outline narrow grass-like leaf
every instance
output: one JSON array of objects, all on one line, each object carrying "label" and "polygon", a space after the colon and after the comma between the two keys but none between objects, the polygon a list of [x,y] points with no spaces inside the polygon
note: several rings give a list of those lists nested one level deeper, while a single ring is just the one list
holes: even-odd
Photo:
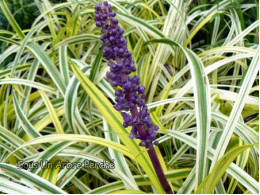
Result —
[{"label": "narrow grass-like leaf", "polygon": [[70,141],[87,142],[101,145],[103,146],[112,148],[125,155],[134,160],[135,160],[135,158],[129,151],[126,147],[121,144],[111,141],[107,140],[103,138],[92,136],[83,135],[65,134],[51,134],[53,135],[48,135],[37,138],[25,143],[16,150],[18,150],[24,147],[35,144],[51,142],[64,141]]},{"label": "narrow grass-like leaf", "polygon": [[63,76],[64,82],[67,85],[69,82],[70,77],[69,76],[69,68],[68,64],[67,51],[67,46],[60,46],[59,49],[59,63],[61,72]]},{"label": "narrow grass-like leaf", "polygon": [[211,169],[213,168],[215,164],[223,155],[227,147],[228,143],[233,133],[245,103],[247,97],[250,91],[251,86],[252,86],[255,81],[255,78],[258,72],[259,58],[259,46],[256,52],[256,53],[256,54],[251,63],[248,69],[242,85],[239,92],[237,101],[236,101],[228,120],[224,130],[218,144],[214,158],[211,165]]},{"label": "narrow grass-like leaf", "polygon": [[18,102],[18,101],[17,97],[15,93],[13,93],[13,98],[15,110],[16,115],[17,115],[20,122],[22,126],[26,132],[31,138],[35,138],[41,136],[41,135],[33,126],[27,118],[23,112]]},{"label": "narrow grass-like leaf", "polygon": [[0,81],[0,85],[5,84],[14,84],[28,86],[38,89],[49,92],[50,93],[55,94],[56,92],[57,91],[53,88],[40,83],[34,82],[29,80],[23,79],[14,78],[10,78],[8,79],[1,79]]},{"label": "narrow grass-like leaf", "polygon": [[36,43],[29,42],[31,43],[27,44],[27,48],[31,51],[42,64],[46,69],[53,81],[56,85],[56,86],[62,94],[64,94],[66,88],[64,83],[58,70],[51,60],[50,58],[42,48]]},{"label": "narrow grass-like leaf", "polygon": [[200,193],[207,194],[211,194],[217,184],[219,180],[222,176],[231,163],[232,163],[239,154],[245,150],[253,146],[254,145],[246,145],[242,146],[239,146],[232,149],[227,152],[224,156],[219,159],[210,173],[201,184],[198,188],[196,192],[196,194],[202,194]]},{"label": "narrow grass-like leaf", "polygon": [[26,180],[30,183],[34,185],[47,192],[57,194],[66,194],[66,192],[54,185],[40,177],[27,171],[22,169],[18,169],[16,166],[4,163],[0,163],[0,168],[5,172],[12,175],[15,175]]},{"label": "narrow grass-like leaf", "polygon": [[43,192],[35,190],[36,189],[32,189],[23,185],[18,184],[9,180],[2,178],[0,178],[0,191],[8,194],[15,194],[13,193],[22,194],[44,194]]},{"label": "narrow grass-like leaf", "polygon": [[210,93],[208,79],[200,60],[195,56],[197,55],[188,49],[181,46],[181,45],[167,39],[160,39],[156,40],[152,40],[151,42],[155,42],[168,44],[172,46],[178,46],[182,49],[186,56],[190,64],[191,73],[193,78],[194,84],[194,90],[195,108],[197,124],[198,131],[197,132],[199,142],[198,146],[197,155],[197,162],[196,179],[195,186],[198,186],[202,182],[206,175],[206,163],[207,155],[208,139],[210,124],[211,109],[210,100]]},{"label": "narrow grass-like leaf", "polygon": [[17,34],[19,35],[22,40],[25,36],[20,27],[17,23],[9,9],[5,2],[5,0],[1,0],[0,2],[0,6],[5,16],[9,22],[9,23]]},{"label": "narrow grass-like leaf", "polygon": [[64,134],[64,131],[56,112],[51,102],[48,97],[44,92],[40,90],[39,93],[40,91],[41,97],[42,97],[48,111],[50,115],[54,125],[57,132],[57,133],[62,134]]}]

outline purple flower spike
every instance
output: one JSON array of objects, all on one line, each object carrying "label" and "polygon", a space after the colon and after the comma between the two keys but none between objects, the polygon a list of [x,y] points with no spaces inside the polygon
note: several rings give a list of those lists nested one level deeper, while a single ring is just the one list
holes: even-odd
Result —
[{"label": "purple flower spike", "polygon": [[[140,145],[149,148],[158,143],[154,141],[156,135],[156,131],[158,130],[158,126],[153,126],[150,115],[144,100],[145,98],[145,87],[140,85],[140,80],[139,76],[130,76],[131,73],[136,71],[133,59],[131,53],[127,48],[127,42],[123,36],[124,30],[118,26],[118,21],[115,17],[116,13],[112,11],[111,5],[109,5],[107,1],[97,3],[95,10],[95,19],[97,27],[102,27],[102,33],[101,40],[104,47],[103,56],[109,61],[108,64],[110,71],[106,74],[112,86],[123,88],[116,91],[116,103],[114,106],[115,110],[121,111],[124,121],[124,127],[133,126],[130,136],[131,140],[135,138],[141,140]],[[131,115],[127,114],[126,111],[130,111]]]},{"label": "purple flower spike", "polygon": [[100,38],[104,47],[103,55],[108,61],[108,66],[110,67],[110,71],[106,75],[112,86],[121,88],[115,91],[116,99],[116,103],[113,107],[117,110],[121,112],[124,120],[123,127],[133,126],[130,135],[129,134],[130,139],[140,139],[141,141],[139,145],[148,149],[148,153],[161,184],[166,193],[171,194],[173,193],[169,184],[164,174],[153,145],[158,145],[158,142],[153,140],[156,138],[156,133],[160,127],[156,126],[153,126],[149,112],[144,100],[145,98],[145,87],[140,85],[140,78],[137,76],[130,76],[131,73],[136,71],[132,57],[131,52],[128,51],[127,46],[127,42],[123,36],[124,30],[118,26],[118,20],[114,18],[116,15],[106,0],[97,4],[95,8],[95,19],[97,27],[102,27],[101,31],[103,34]]}]

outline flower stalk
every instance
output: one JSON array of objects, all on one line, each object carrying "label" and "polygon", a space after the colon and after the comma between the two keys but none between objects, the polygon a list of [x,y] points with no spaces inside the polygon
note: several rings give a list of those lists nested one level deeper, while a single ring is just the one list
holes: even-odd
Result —
[{"label": "flower stalk", "polygon": [[103,34],[100,38],[104,47],[103,55],[108,61],[108,65],[110,68],[106,75],[112,86],[118,88],[115,93],[116,97],[116,103],[114,106],[115,109],[121,112],[124,120],[123,126],[126,127],[131,126],[132,128],[129,137],[132,139],[140,139],[140,144],[138,145],[145,147],[148,151],[149,156],[153,164],[154,168],[162,186],[166,193],[172,194],[173,193],[169,184],[164,174],[153,145],[158,145],[158,142],[154,140],[159,127],[152,124],[150,114],[145,103],[145,87],[141,85],[139,76],[131,76],[130,74],[136,71],[131,52],[128,51],[127,46],[127,42],[123,36],[124,30],[118,26],[118,20],[115,19],[116,13],[112,11],[111,5],[109,5],[107,1],[97,3],[95,10],[95,19],[97,27],[102,27],[101,31]]}]

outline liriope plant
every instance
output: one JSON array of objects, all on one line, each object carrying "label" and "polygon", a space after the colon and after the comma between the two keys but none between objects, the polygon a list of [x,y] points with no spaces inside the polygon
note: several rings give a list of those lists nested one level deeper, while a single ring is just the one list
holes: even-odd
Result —
[{"label": "liriope plant", "polygon": [[[13,1],[1,0],[0,5],[0,175],[0,191],[6,193],[165,193],[161,185],[146,148],[139,146],[140,141],[130,138],[131,128],[123,126],[124,118],[113,106],[117,103],[116,88],[111,85],[106,75],[109,69],[107,62],[102,56],[102,41],[100,41],[100,27],[96,27],[95,14],[95,6],[99,1],[77,0],[58,1],[46,0],[41,1],[33,0],[32,4],[20,6],[20,10],[13,12],[13,8],[8,7]],[[167,0],[145,1],[120,1],[108,0],[116,14],[119,27],[125,30],[122,35],[127,42],[127,50],[132,53],[132,58],[136,71],[130,74],[132,78],[140,78],[141,93],[145,87],[143,99],[150,114],[152,124],[158,125],[159,129],[153,141],[160,144],[154,148],[161,167],[174,193],[184,194],[199,193],[219,193],[223,194],[246,193],[259,193],[259,150],[257,145],[259,138],[259,122],[258,29],[258,1],[207,1],[171,1]],[[41,168],[16,169],[20,160],[27,162],[39,162],[43,159],[55,164],[59,161],[80,162],[87,160],[93,162],[114,161],[116,169],[57,169],[45,167]],[[35,17],[30,29],[25,29],[21,17],[24,6],[37,9],[31,17]]]}]

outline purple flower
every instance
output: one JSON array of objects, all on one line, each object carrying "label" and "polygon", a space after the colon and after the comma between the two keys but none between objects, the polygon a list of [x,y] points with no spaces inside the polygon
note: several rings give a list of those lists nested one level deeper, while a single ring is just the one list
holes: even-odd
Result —
[{"label": "purple flower", "polygon": [[145,87],[141,85],[139,76],[130,76],[131,73],[136,71],[131,52],[128,51],[127,46],[127,42],[123,36],[124,30],[118,26],[118,20],[114,18],[117,14],[112,11],[111,5],[109,5],[107,1],[97,3],[95,10],[95,19],[97,27],[102,27],[101,31],[103,34],[100,38],[104,47],[103,55],[108,61],[108,66],[110,67],[110,71],[106,75],[113,87],[120,87],[115,93],[116,97],[116,102],[114,106],[115,109],[121,112],[124,120],[123,127],[133,126],[129,137],[132,139],[136,138],[141,140],[140,145],[149,148],[159,143],[154,142],[158,128],[158,126],[153,126],[149,112],[145,103]]}]

